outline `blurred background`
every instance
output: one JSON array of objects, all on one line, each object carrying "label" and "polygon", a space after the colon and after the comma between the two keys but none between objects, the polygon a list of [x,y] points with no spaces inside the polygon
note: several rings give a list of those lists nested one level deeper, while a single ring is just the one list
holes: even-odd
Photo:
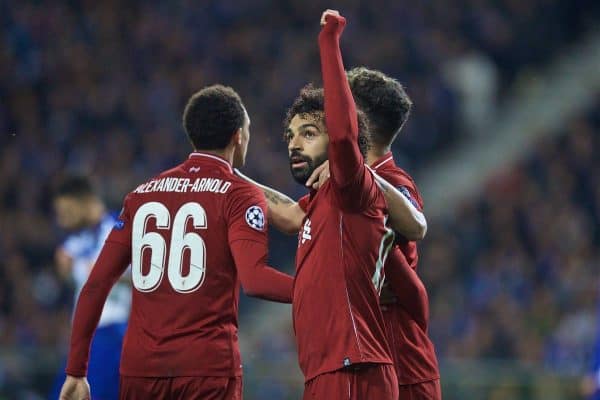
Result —
[{"label": "blurred background", "polygon": [[[419,272],[429,291],[431,308],[430,330],[441,364],[444,399],[584,399],[598,380],[600,252],[600,51],[600,2],[596,0],[564,0],[346,1],[342,3],[315,1],[110,1],[0,1],[0,399],[44,399],[66,351],[73,294],[72,284],[59,279],[52,256],[63,235],[52,216],[51,187],[66,171],[90,174],[107,204],[117,211],[125,194],[150,177],[182,160],[190,151],[180,121],[185,100],[200,87],[217,82],[233,86],[241,95],[253,120],[246,174],[297,198],[305,192],[289,178],[286,149],[281,139],[283,114],[301,87],[309,81],[321,82],[316,38],[321,10],[336,7],[349,19],[342,45],[347,68],[362,65],[382,70],[402,81],[415,104],[414,111],[393,149],[399,165],[414,176],[424,198],[430,231],[420,247]],[[246,399],[298,399],[302,389],[288,307],[242,297],[240,334],[244,359]],[[296,238],[271,234],[271,262],[284,271],[292,272]]]}]

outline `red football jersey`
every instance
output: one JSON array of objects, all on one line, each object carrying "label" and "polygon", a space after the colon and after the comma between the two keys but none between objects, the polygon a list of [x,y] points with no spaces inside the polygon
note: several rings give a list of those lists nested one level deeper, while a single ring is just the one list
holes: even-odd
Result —
[{"label": "red football jersey", "polygon": [[[367,362],[378,363],[392,363],[384,332],[385,327],[379,304],[379,293],[383,277],[383,261],[393,241],[393,232],[386,227],[385,201],[371,174],[366,168],[362,168],[353,185],[359,185],[361,193],[344,193],[329,180],[317,191],[311,194],[302,228],[299,233],[296,260],[296,276],[293,299],[293,319],[297,340],[300,366],[307,380],[326,372],[337,370],[355,363]],[[340,205],[341,198],[358,198],[362,196],[369,206],[353,212],[344,211]]]},{"label": "red football jersey", "polygon": [[[402,169],[397,166],[394,161],[392,152],[389,152],[372,164],[371,168],[381,177],[390,183],[404,194],[418,210],[422,210],[424,205],[420,194],[412,177]],[[396,243],[400,248],[412,268],[416,269],[418,262],[418,254],[416,242],[407,240],[398,234],[396,239]]]},{"label": "red football jersey", "polygon": [[[388,305],[382,307],[386,328],[388,342],[391,347],[398,376],[399,384],[413,384],[439,378],[439,368],[433,344],[427,335],[428,311],[428,301],[426,293],[419,278],[415,274],[408,277],[416,284],[421,286],[422,290],[410,292],[423,298],[409,300]],[[382,178],[404,193],[418,210],[423,208],[423,202],[413,179],[403,170],[396,166],[391,151],[373,164],[372,169]],[[416,269],[418,260],[417,243],[400,237],[397,241],[398,246],[411,268]],[[393,270],[402,267],[391,255],[385,265],[385,272],[387,277],[391,276]],[[405,278],[405,283],[410,280]]]},{"label": "red football jersey", "polygon": [[195,152],[185,162],[139,186],[127,196],[119,221],[111,233],[82,293],[75,315],[67,373],[84,376],[94,320],[90,315],[96,313],[105,287],[131,261],[133,290],[131,315],[123,347],[120,371],[124,376],[170,377],[183,376],[241,376],[241,362],[237,336],[239,283],[251,294],[277,301],[290,302],[293,279],[266,266],[267,236],[266,202],[260,189],[235,176],[227,160],[211,154]]},{"label": "red football jersey", "polygon": [[311,193],[302,227],[299,233],[296,260],[296,276],[294,288],[293,318],[298,347],[299,363],[307,381],[320,374],[341,369],[356,363],[374,363],[391,364],[392,360],[385,336],[385,327],[379,305],[379,293],[383,280],[383,262],[393,243],[394,234],[385,224],[387,217],[386,202],[371,172],[366,168],[358,146],[358,128],[356,111],[341,59],[339,40],[344,23],[343,19],[328,18],[319,38],[324,88],[325,121],[329,137],[328,153],[331,177],[319,190]]}]

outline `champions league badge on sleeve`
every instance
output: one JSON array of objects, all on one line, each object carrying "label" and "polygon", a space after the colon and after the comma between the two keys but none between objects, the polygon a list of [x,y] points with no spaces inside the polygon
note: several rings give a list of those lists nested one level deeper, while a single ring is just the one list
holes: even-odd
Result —
[{"label": "champions league badge on sleeve", "polygon": [[117,219],[113,227],[114,229],[118,230],[122,230],[125,226],[125,222],[120,219]]},{"label": "champions league badge on sleeve", "polygon": [[416,201],[411,195],[408,189],[404,186],[398,186],[397,189],[412,203],[414,207],[418,209],[420,208],[417,202]]},{"label": "champions league badge on sleeve", "polygon": [[125,227],[125,223],[123,219],[125,208],[123,207],[116,218],[115,223],[113,227],[113,229],[117,230],[121,230]]},{"label": "champions league badge on sleeve", "polygon": [[252,228],[256,230],[263,231],[265,224],[265,217],[263,212],[261,208],[257,206],[252,206],[247,209],[245,214],[245,218],[248,225]]}]

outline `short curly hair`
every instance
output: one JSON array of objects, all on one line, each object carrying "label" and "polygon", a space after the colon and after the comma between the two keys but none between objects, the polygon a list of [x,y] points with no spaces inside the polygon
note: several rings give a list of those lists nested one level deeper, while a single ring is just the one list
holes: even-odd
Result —
[{"label": "short curly hair", "polygon": [[353,96],[359,108],[367,114],[370,123],[372,139],[375,143],[383,145],[390,145],[399,133],[409,116],[413,104],[401,83],[380,71],[359,67],[346,72]]},{"label": "short curly hair", "polygon": [[[320,120],[324,120],[324,90],[321,88],[316,88],[311,83],[302,88],[299,95],[287,111],[283,124],[286,130],[290,124],[295,115],[312,115]],[[359,134],[358,142],[361,153],[365,159],[370,146],[369,125],[369,121],[366,115],[362,111],[357,109]]]},{"label": "short curly hair", "polygon": [[244,107],[240,96],[230,87],[217,84],[205,87],[190,97],[183,114],[183,126],[191,142],[196,150],[217,150],[224,149],[229,143],[232,137],[244,122]]}]

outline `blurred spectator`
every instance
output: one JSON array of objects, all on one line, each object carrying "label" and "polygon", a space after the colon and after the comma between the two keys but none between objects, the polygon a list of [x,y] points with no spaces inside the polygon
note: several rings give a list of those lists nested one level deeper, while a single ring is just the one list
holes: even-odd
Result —
[{"label": "blurred spectator", "polygon": [[596,324],[595,304],[597,297],[600,256],[599,218],[600,190],[596,190],[600,174],[600,160],[594,156],[600,149],[600,118],[591,110],[588,115],[574,120],[559,139],[543,139],[529,157],[490,181],[478,199],[465,205],[461,211],[444,224],[432,224],[432,231],[422,247],[421,272],[430,290],[431,300],[431,332],[440,354],[452,357],[486,357],[514,359],[525,364],[542,365],[552,370],[572,375],[584,374],[591,360]]},{"label": "blurred spectator", "polygon": [[459,106],[461,126],[464,131],[473,134],[482,135],[486,133],[484,128],[495,118],[496,98],[498,91],[498,70],[491,60],[482,53],[472,52],[449,61],[444,68],[443,73],[451,88],[455,90],[459,97]]},{"label": "blurred spectator", "polygon": [[[586,374],[582,380],[581,388],[582,394],[591,400],[600,400],[600,319],[598,317],[596,329],[596,337],[592,362],[592,367],[587,375]],[[600,313],[600,306],[597,311]]]}]

